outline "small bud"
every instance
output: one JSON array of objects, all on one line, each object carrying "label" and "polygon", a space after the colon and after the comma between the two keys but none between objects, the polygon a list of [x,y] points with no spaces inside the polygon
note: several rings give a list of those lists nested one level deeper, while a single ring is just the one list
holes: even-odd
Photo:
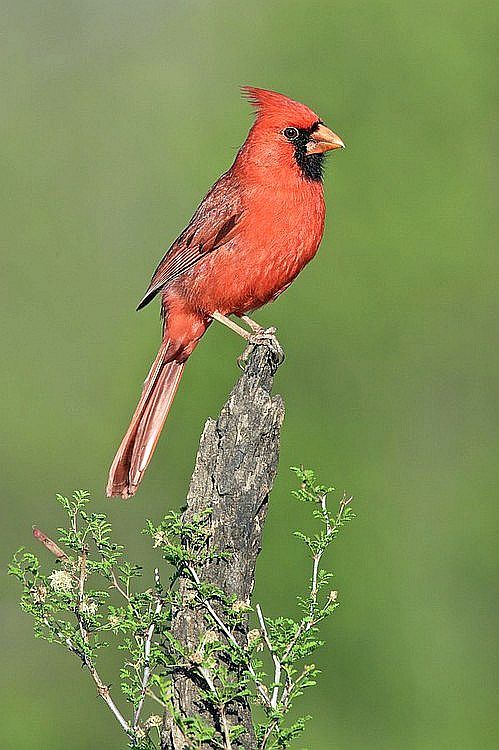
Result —
[{"label": "small bud", "polygon": [[194,651],[190,656],[190,660],[192,663],[197,665],[202,664],[203,660],[203,654],[199,651]]},{"label": "small bud", "polygon": [[243,612],[247,612],[251,611],[251,607],[248,601],[246,601],[236,600],[232,605],[232,609],[233,611],[238,613]]},{"label": "small bud", "polygon": [[330,602],[336,602],[338,598],[338,591],[333,590],[333,591],[330,592],[329,598]]},{"label": "small bud", "polygon": [[120,617],[116,615],[109,615],[108,618],[109,625],[113,628],[114,628],[118,627],[121,621]]},{"label": "small bud", "polygon": [[73,582],[71,574],[67,571],[63,570],[55,570],[49,577],[50,582],[53,589],[57,592],[70,592],[73,587]]},{"label": "small bud", "polygon": [[143,728],[139,727],[137,727],[135,731],[135,734],[136,738],[140,739],[144,739],[146,736],[146,732]]},{"label": "small bud", "polygon": [[250,630],[247,634],[247,638],[248,646],[256,645],[256,651],[263,651],[264,647],[261,632],[258,628]]},{"label": "small bud", "polygon": [[144,728],[148,729],[154,727],[161,727],[163,723],[163,718],[159,715],[150,715],[144,723]]},{"label": "small bud", "polygon": [[261,635],[260,630],[256,628],[251,630],[247,633],[247,637],[248,643],[249,644],[255,643],[261,639]]}]

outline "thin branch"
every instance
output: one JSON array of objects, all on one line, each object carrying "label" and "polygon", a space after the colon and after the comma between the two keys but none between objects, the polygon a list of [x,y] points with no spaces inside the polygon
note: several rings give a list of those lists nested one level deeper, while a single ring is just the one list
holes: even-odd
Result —
[{"label": "thin branch", "polygon": [[[286,670],[286,683],[281,696],[281,709],[284,714],[291,708],[290,700],[293,693],[310,670],[309,666],[305,666],[299,676],[293,681]],[[258,750],[265,750],[267,743],[275,729],[278,727],[280,719],[278,717],[274,717],[270,722],[262,738],[262,740]]]},{"label": "thin branch", "polygon": [[[327,495],[323,494],[320,498],[320,502],[323,515],[325,521],[327,536],[330,537],[333,532],[330,521],[329,513],[327,507]],[[340,503],[339,516],[343,510],[342,503]]]},{"label": "thin branch", "polygon": [[274,730],[277,725],[277,720],[273,719],[269,724],[264,734],[260,745],[259,750],[265,750],[267,743],[271,736]]},{"label": "thin branch", "polygon": [[226,715],[225,710],[225,706],[222,704],[220,707],[220,716],[222,728],[226,746],[226,750],[232,750],[232,746],[230,736],[230,729],[228,724]]},{"label": "thin branch", "polygon": [[[314,619],[315,611],[317,604],[317,584],[320,561],[325,550],[324,548],[321,552],[313,556],[313,564],[311,594],[312,600],[309,612],[309,617],[301,622],[293,638],[288,645],[282,658],[283,663],[288,658],[292,650],[303,633],[308,631],[317,624],[318,621]],[[333,536],[343,515],[345,509],[351,502],[353,498],[344,495],[340,503],[338,513],[332,526],[327,508],[327,495],[322,495],[320,499],[321,507],[326,526],[326,537],[329,542]]]},{"label": "thin branch", "polygon": [[[109,688],[102,680],[95,666],[91,657],[84,651],[80,656],[84,664],[87,668],[97,688],[97,692],[107,705],[123,729],[132,739],[135,735],[133,730],[123,716],[112,699],[110,693]],[[88,644],[88,634],[82,614],[81,609],[84,599],[84,588],[86,577],[86,571],[87,549],[83,547],[80,558],[80,572],[78,586],[78,598],[75,612],[79,627],[81,636],[84,644]]]},{"label": "thin branch", "polygon": [[262,610],[260,604],[256,604],[256,609],[262,632],[263,637],[274,663],[274,685],[272,693],[270,705],[274,709],[277,707],[282,665],[273,647],[268,634]]},{"label": "thin branch", "polygon": [[81,637],[85,644],[88,643],[88,633],[86,629],[82,615],[82,607],[84,600],[84,588],[86,576],[86,569],[87,549],[83,547],[80,558],[80,572],[78,584],[78,597],[75,610],[76,617],[79,625]]},{"label": "thin branch", "polygon": [[134,732],[119,710],[111,697],[109,689],[102,680],[91,659],[74,644],[71,638],[65,636],[61,631],[55,630],[48,620],[46,616],[43,619],[45,624],[68,648],[73,653],[81,660],[83,664],[88,670],[97,689],[98,694],[104,701],[117,720],[120,725],[127,735],[133,738]]},{"label": "thin branch", "polygon": [[[320,498],[320,502],[322,514],[326,528],[326,538],[324,547],[313,556],[313,567],[311,591],[311,597],[309,613],[310,620],[305,629],[307,631],[311,629],[317,603],[318,587],[318,577],[320,562],[329,542],[333,535],[334,527],[331,526],[330,518],[327,506],[327,495],[323,494]],[[342,507],[340,503],[339,516],[342,511]]]},{"label": "thin branch", "polygon": [[[55,634],[59,641],[65,644],[70,652],[76,655],[88,670],[97,689],[98,694],[104,701],[122,728],[129,737],[134,738],[135,733],[121,713],[111,697],[109,689],[102,680],[91,658],[85,651],[85,646],[88,642],[88,633],[81,612],[81,608],[84,601],[84,587],[86,576],[86,567],[87,549],[83,547],[80,559],[80,571],[78,581],[78,596],[75,611],[76,618],[79,626],[81,638],[84,645],[82,650],[77,647],[69,636],[65,636],[61,631],[53,627],[46,616],[41,616],[46,627]],[[33,527],[33,536],[44,545],[46,549],[59,559],[65,562],[69,560],[67,554],[49,537],[36,527]],[[76,514],[71,514],[71,526],[74,532],[77,533],[77,525]]]},{"label": "thin branch", "polygon": [[121,587],[116,575],[113,569],[111,569],[111,574],[112,584],[115,589],[122,595],[129,604],[131,604],[130,597],[128,593]]},{"label": "thin branch", "polygon": [[[149,627],[144,642],[144,667],[141,688],[141,697],[133,717],[133,726],[135,729],[138,725],[145,698],[146,693],[151,674],[150,659],[151,645],[155,627],[155,623],[154,619],[158,617],[162,610],[163,604],[162,599],[158,596],[154,612],[154,617],[153,621]],[[159,571],[156,567],[155,574],[156,588],[159,589]]]},{"label": "thin branch", "polygon": [[313,556],[313,566],[311,590],[311,597],[309,611],[309,621],[305,630],[309,630],[311,626],[317,603],[318,585],[318,577],[319,565],[322,557],[323,551],[320,551]]},{"label": "thin branch", "polygon": [[149,688],[146,691],[146,695],[155,701],[164,708],[166,708],[167,704],[163,701]]},{"label": "thin branch", "polygon": [[101,679],[91,660],[87,659],[86,664],[87,667],[97,688],[98,693],[107,705],[123,729],[129,736],[133,738],[135,737],[135,733],[123,716],[112,699],[110,693],[109,688]]},{"label": "thin branch", "polygon": [[[296,644],[302,635],[316,625],[320,618],[316,618],[316,612],[318,596],[318,579],[321,559],[338,526],[342,519],[343,512],[353,498],[347,498],[345,494],[341,501],[336,519],[332,525],[327,505],[327,495],[323,494],[320,498],[321,511],[326,528],[326,538],[324,547],[313,555],[313,565],[311,581],[309,614],[307,618],[302,620],[294,636],[289,643],[280,662],[274,651],[267,631],[260,605],[256,606],[264,640],[274,661],[275,669],[274,683],[280,683],[282,664],[287,660]],[[276,708],[279,702],[284,712],[289,709],[291,696],[293,692],[308,673],[309,669],[305,666],[299,676],[292,680],[285,666],[286,680],[279,701],[279,685],[274,684],[271,702],[272,707]],[[262,738],[259,750],[264,750],[273,732],[280,722],[275,717],[269,724]]]}]

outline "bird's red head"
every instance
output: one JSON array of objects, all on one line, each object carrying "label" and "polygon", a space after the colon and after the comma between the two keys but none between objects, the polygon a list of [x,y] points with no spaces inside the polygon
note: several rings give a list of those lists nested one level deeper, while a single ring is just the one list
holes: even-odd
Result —
[{"label": "bird's red head", "polygon": [[317,114],[308,107],[277,92],[244,85],[242,89],[243,94],[256,109],[256,119],[243,149],[246,157],[253,160],[255,167],[273,169],[277,168],[284,169],[288,166],[307,180],[320,181],[322,177],[322,165],[324,154],[328,151],[345,147],[340,137],[327,128]]}]

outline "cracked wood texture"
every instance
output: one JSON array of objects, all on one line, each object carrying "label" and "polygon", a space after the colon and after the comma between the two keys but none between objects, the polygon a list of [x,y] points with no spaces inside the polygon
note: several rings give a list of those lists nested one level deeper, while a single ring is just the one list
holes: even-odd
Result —
[{"label": "cracked wood texture", "polygon": [[[212,561],[196,571],[202,581],[211,583],[243,602],[249,602],[253,591],[256,560],[261,549],[263,528],[267,512],[269,494],[277,471],[281,428],[284,416],[284,403],[280,396],[271,394],[273,378],[277,365],[274,354],[266,346],[256,346],[243,373],[233,389],[217,420],[208,419],[202,434],[187,498],[185,517],[189,518],[207,508],[211,508],[209,545],[230,555],[229,559]],[[173,677],[173,702],[176,710],[186,717],[198,715],[208,724],[221,731],[220,716],[207,708],[199,693],[201,683],[189,672],[179,670]],[[173,632],[180,642],[193,651],[198,644],[200,636],[209,628],[204,608],[187,604],[173,616]],[[226,721],[229,726],[239,724],[246,728],[245,733],[232,743],[232,750],[252,750],[256,747],[250,708],[245,699],[226,706]],[[162,750],[186,750],[192,745],[166,714],[162,737]],[[181,579],[180,590],[183,601],[189,601],[189,582]],[[240,643],[246,643],[247,622],[234,634]],[[214,745],[207,741],[201,748],[212,750]]]}]

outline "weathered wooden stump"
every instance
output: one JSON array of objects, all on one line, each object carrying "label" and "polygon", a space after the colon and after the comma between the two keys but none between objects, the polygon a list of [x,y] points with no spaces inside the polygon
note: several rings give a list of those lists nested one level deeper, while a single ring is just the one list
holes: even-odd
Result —
[{"label": "weathered wooden stump", "polygon": [[[219,559],[205,564],[197,571],[201,580],[215,585],[241,602],[249,602],[253,591],[256,561],[261,548],[269,496],[278,467],[280,431],[284,416],[284,403],[280,396],[271,394],[274,374],[277,366],[274,354],[266,346],[257,346],[249,358],[246,368],[233,389],[217,420],[208,419],[203,431],[188,494],[185,515],[188,519],[206,509],[211,508],[209,545],[220,552],[229,553],[228,559]],[[180,670],[173,675],[174,708],[184,716],[200,715],[206,723],[220,731],[220,718],[206,706],[200,693],[200,685],[193,673]],[[188,603],[174,614],[173,633],[180,642],[189,649],[197,647],[200,634],[206,630],[205,611]],[[227,707],[225,719],[228,725],[241,724],[247,729],[234,746],[245,750],[254,750],[255,744],[250,708],[246,700],[237,700]],[[186,750],[189,746],[182,732],[167,714],[163,730],[162,750]],[[233,634],[241,644],[246,642],[247,618],[244,625]],[[189,581],[183,578],[179,584],[183,600],[188,602]],[[212,748],[209,743],[202,747]]]}]

